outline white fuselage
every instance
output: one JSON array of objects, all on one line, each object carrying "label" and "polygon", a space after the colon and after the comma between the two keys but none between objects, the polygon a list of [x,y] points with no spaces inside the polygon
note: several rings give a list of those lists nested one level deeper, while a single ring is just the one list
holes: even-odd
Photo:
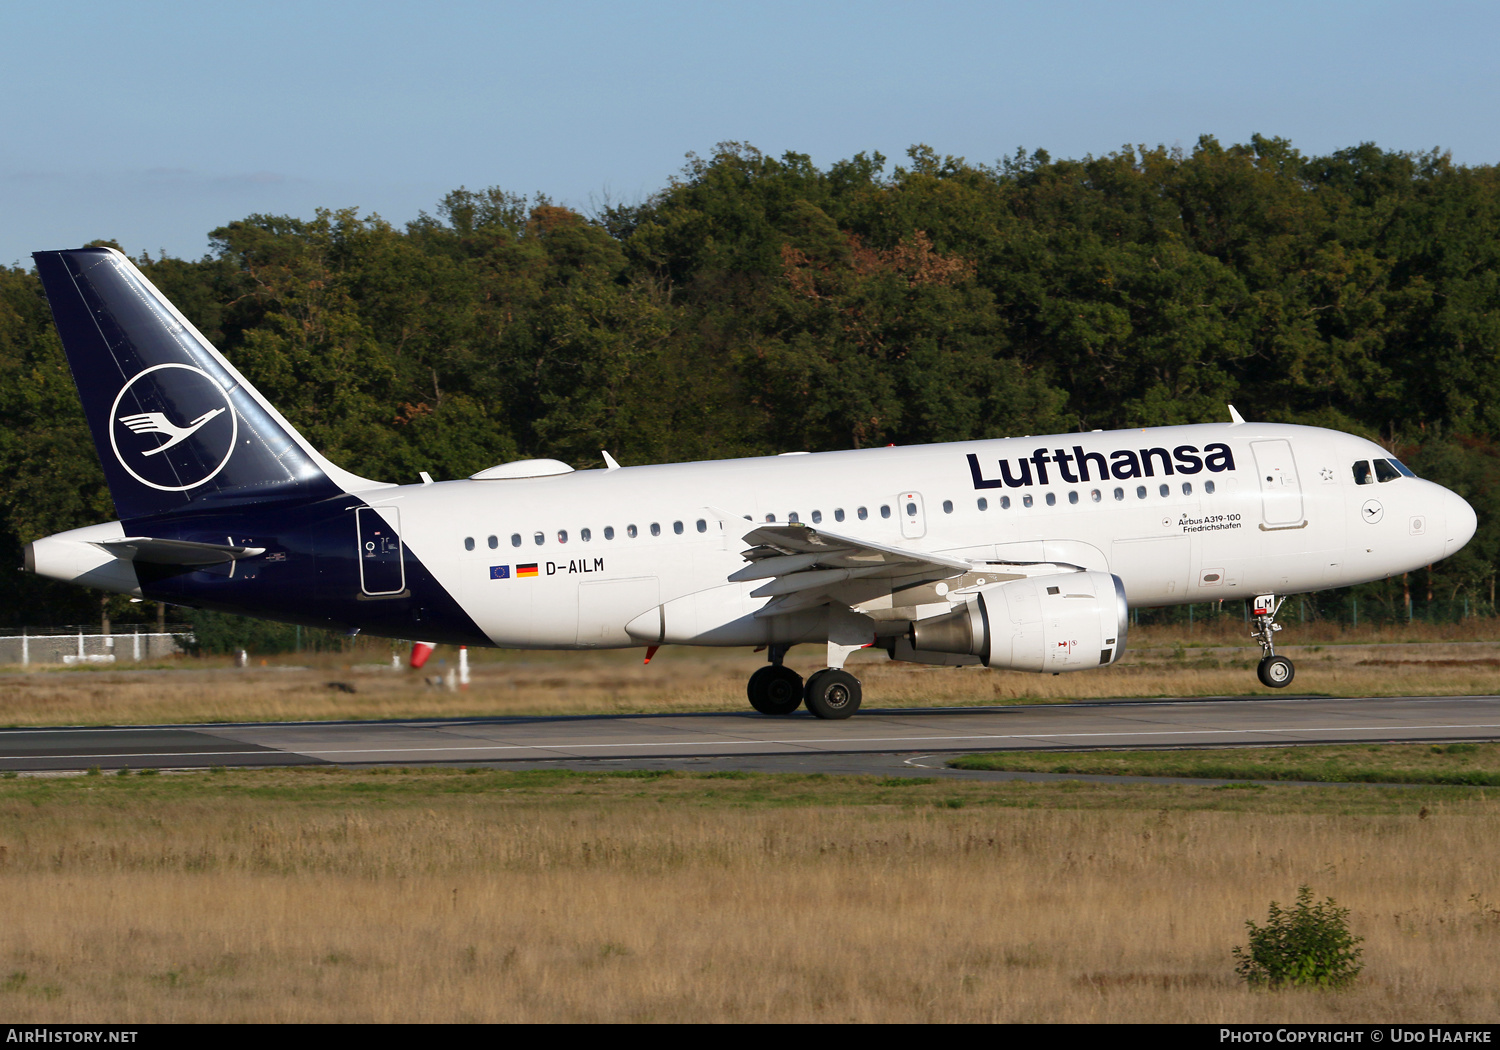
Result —
[{"label": "white fuselage", "polygon": [[[758,523],[797,521],[843,536],[983,562],[1061,562],[1118,574],[1132,606],[1156,606],[1348,586],[1420,568],[1458,550],[1474,532],[1474,513],[1465,501],[1438,485],[1409,476],[1357,485],[1353,465],[1389,456],[1379,446],[1358,437],[1309,427],[1239,423],[1036,437],[574,472],[557,476],[393,487],[357,493],[378,510],[498,647],[619,647],[651,641],[734,645],[818,639],[820,619],[806,617],[791,625],[753,618],[766,600],[749,597],[756,584],[725,582],[744,562],[742,536]],[[662,610],[662,631],[625,628],[655,608]],[[1230,451],[1212,471],[1202,450],[1215,444]],[[1088,458],[1085,482],[1074,448]],[[1181,447],[1198,453],[1170,458]]]}]

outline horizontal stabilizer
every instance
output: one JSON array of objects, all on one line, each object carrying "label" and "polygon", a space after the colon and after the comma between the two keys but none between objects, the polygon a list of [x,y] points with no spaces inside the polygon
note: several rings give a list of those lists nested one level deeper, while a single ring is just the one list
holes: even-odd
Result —
[{"label": "horizontal stabilizer", "polygon": [[96,542],[96,546],[107,551],[119,559],[141,563],[174,566],[202,566],[215,565],[257,556],[265,552],[265,548],[214,544],[200,542],[142,537],[128,537],[120,540]]}]

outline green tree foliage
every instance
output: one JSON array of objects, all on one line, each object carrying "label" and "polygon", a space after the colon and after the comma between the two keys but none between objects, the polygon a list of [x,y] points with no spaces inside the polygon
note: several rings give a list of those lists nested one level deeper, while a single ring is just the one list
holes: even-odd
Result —
[{"label": "green tree foliage", "polygon": [[1299,889],[1295,906],[1284,910],[1274,900],[1270,905],[1267,922],[1261,927],[1251,920],[1246,921],[1249,944],[1233,948],[1237,973],[1250,984],[1277,988],[1290,985],[1340,989],[1351,984],[1362,970],[1360,942],[1364,939],[1350,933],[1347,920],[1349,909],[1337,907],[1332,898],[1314,904],[1310,888],[1304,884]]},{"label": "green tree foliage", "polygon": [[191,654],[229,655],[243,650],[252,655],[259,656],[295,652],[340,651],[344,639],[332,632],[200,609],[191,611],[191,632],[177,636],[178,643]]},{"label": "green tree foliage", "polygon": [[[1416,582],[1417,592],[1492,604],[1500,522],[1493,510],[1500,426],[1500,178],[1496,168],[1455,166],[1444,153],[1392,153],[1367,143],[1323,157],[1304,157],[1287,140],[1257,136],[1232,146],[1204,137],[1190,151],[1128,146],[1105,156],[1055,160],[1041,150],[979,165],[916,145],[897,166],[865,153],[820,169],[801,153],[770,157],[743,143],[725,143],[689,163],[653,197],[585,214],[499,189],[456,190],[403,229],[351,209],[319,211],[309,219],[254,214],[213,231],[213,252],[197,261],[141,256],[142,268],[281,410],[337,463],[372,478],[459,477],[517,456],[551,456],[589,467],[605,447],[629,464],[1223,419],[1230,400],[1250,418],[1323,425],[1366,434],[1476,503],[1482,531],[1466,551]],[[35,537],[112,516],[108,496],[34,272],[0,269],[0,559]],[[12,620],[43,605],[54,620],[96,616],[97,599],[27,578],[0,576]],[[1394,583],[1366,588],[1394,611],[1401,591]]]}]

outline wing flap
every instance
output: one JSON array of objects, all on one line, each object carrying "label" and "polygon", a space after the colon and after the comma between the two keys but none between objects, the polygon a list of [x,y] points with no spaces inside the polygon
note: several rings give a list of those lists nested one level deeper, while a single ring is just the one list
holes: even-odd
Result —
[{"label": "wing flap", "polygon": [[751,597],[757,598],[774,596],[812,590],[822,590],[854,578],[873,575],[882,571],[883,565],[863,568],[847,568],[825,569],[796,572],[777,577],[751,592]]},{"label": "wing flap", "polygon": [[[751,564],[729,575],[728,580],[732,582],[745,582],[776,577],[816,566],[823,555],[815,553],[791,555],[785,555],[773,551],[767,555],[753,559]],[[755,552],[747,551],[743,555],[748,558]]]},{"label": "wing flap", "polygon": [[872,597],[871,587],[888,594],[891,585],[884,581],[938,580],[962,575],[974,567],[967,560],[892,546],[823,531],[801,523],[773,523],[750,528],[741,538],[752,546],[742,554],[749,563],[728,577],[730,582],[766,581],[750,593],[750,597],[773,599],[754,614],[758,618],[779,616],[821,605],[852,606]]},{"label": "wing flap", "polygon": [[787,555],[804,554],[825,555],[816,565],[838,563],[836,567],[854,567],[875,564],[912,566],[938,566],[952,569],[958,572],[967,571],[972,565],[966,560],[944,555],[886,545],[865,539],[857,539],[828,532],[798,523],[764,525],[752,529],[742,537],[745,541],[761,547],[772,547]]}]

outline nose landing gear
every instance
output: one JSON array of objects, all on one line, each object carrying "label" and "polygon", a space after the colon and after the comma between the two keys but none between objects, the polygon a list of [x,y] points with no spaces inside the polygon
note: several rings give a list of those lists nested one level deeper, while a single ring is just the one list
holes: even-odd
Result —
[{"label": "nose landing gear", "polygon": [[1262,648],[1263,656],[1257,668],[1257,675],[1262,684],[1271,688],[1282,688],[1290,684],[1295,674],[1294,664],[1287,657],[1275,655],[1273,636],[1282,629],[1282,625],[1275,622],[1275,617],[1286,598],[1278,600],[1274,594],[1259,595],[1253,601],[1251,635]]}]

